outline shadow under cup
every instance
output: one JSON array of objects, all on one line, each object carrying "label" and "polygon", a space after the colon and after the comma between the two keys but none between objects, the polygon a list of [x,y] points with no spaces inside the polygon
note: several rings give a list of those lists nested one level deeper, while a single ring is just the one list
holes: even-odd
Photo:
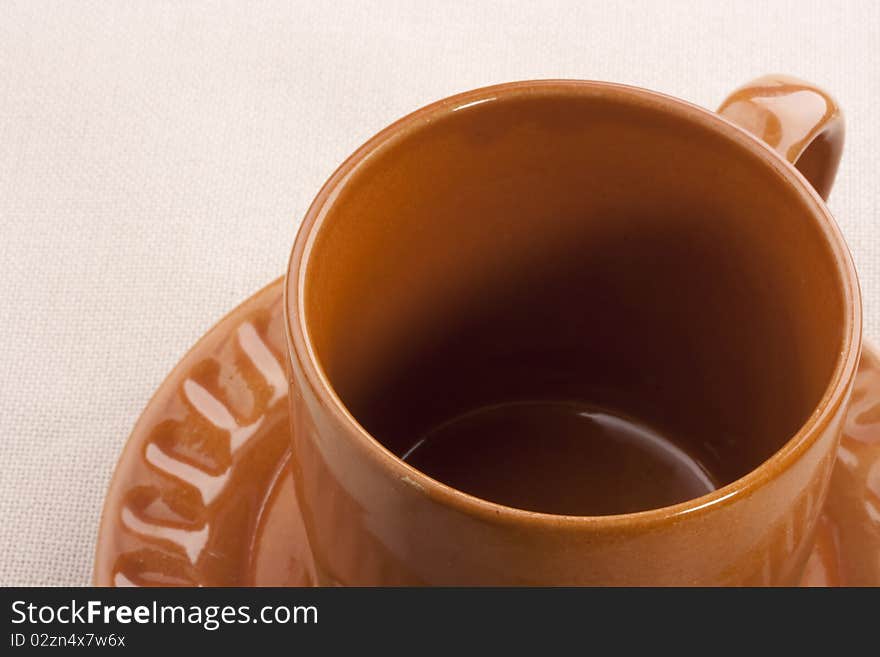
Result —
[{"label": "shadow under cup", "polygon": [[658,106],[629,104],[617,97],[563,94],[548,91],[477,100],[429,121],[409,122],[351,169],[326,203],[311,248],[303,288],[303,310],[309,340],[333,390],[357,421],[385,447],[433,478],[482,498],[521,509],[571,515],[605,515],[656,508],[693,498],[742,477],[783,446],[810,417],[829,384],[843,340],[845,305],[835,256],[802,195],[767,161],[705,126]]}]

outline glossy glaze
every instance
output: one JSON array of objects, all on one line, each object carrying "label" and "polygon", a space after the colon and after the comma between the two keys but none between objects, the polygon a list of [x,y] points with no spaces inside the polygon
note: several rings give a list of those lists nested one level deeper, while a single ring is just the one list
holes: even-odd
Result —
[{"label": "glossy glaze", "polygon": [[513,507],[539,512],[573,515],[609,515],[635,512],[683,502],[716,490],[718,484],[701,463],[677,445],[672,438],[612,409],[595,407],[573,402],[526,401],[478,408],[446,422],[425,433],[401,458],[421,472],[458,490],[477,497]]},{"label": "glossy glaze", "polygon": [[799,169],[825,200],[829,195],[842,153],[845,133],[843,115],[836,101],[828,93],[812,84],[790,76],[769,75],[754,80],[732,93],[719,107],[720,114],[759,137]]},{"label": "glossy glaze", "polygon": [[837,547],[838,554],[834,564],[841,584],[852,586],[880,586],[880,359],[875,349],[865,348],[863,353],[848,414],[846,427],[837,455],[837,460],[831,480],[831,492],[825,506],[826,528],[831,542]]},{"label": "glossy glaze", "polygon": [[[247,383],[255,397],[272,400],[257,393],[266,387],[266,379],[240,357],[240,327],[253,326],[251,317],[268,317],[263,341],[278,361],[285,355],[282,341],[282,282],[277,280],[220,321],[193,349],[170,374],[146,408],[125,447],[106,498],[96,556],[94,580],[98,586],[236,586],[302,586],[311,584],[305,538],[300,521],[289,467],[287,395],[255,410],[264,419],[249,438],[249,452],[263,452],[275,460],[254,468],[253,458],[232,458],[226,471],[228,484],[205,505],[198,490],[204,487],[205,476],[199,469],[173,468],[174,476],[156,468],[147,455],[157,435],[166,434],[160,427],[177,426],[165,448],[180,453],[191,443],[189,437],[203,431],[207,421],[194,409],[181,415],[178,404],[186,406],[185,385],[208,363]],[[880,362],[874,349],[865,348],[827,500],[803,580],[807,586],[880,585],[880,569],[876,556],[880,550],[880,489],[875,481],[880,470]],[[195,527],[183,525],[167,514],[139,512],[144,522],[134,525],[127,520],[134,512],[126,503],[144,490],[176,507],[181,517],[198,518],[197,528],[207,527],[202,550],[194,550],[178,531]],[[205,389],[215,399],[228,399],[228,390],[220,379],[206,382]],[[230,431],[222,428],[212,434],[221,454]]]},{"label": "glossy glaze", "polygon": [[[854,269],[840,234],[818,195],[777,153],[717,115],[659,94],[610,84],[545,80],[473,91],[422,109],[379,134],[341,166],[317,197],[298,234],[287,277],[288,340],[291,353],[292,463],[295,486],[319,584],[539,584],[543,585],[788,584],[799,582],[824,500],[860,350],[860,302]],[[675,506],[626,515],[581,517],[531,513],[472,497],[428,477],[399,459],[412,438],[451,417],[488,404],[535,398],[570,399],[616,409],[663,431],[705,464],[725,484],[715,492]]]}]

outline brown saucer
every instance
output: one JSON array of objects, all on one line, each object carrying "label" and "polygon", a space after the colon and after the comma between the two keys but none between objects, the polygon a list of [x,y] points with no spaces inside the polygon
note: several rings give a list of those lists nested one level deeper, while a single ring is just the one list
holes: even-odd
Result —
[{"label": "brown saucer", "polygon": [[[107,494],[97,544],[94,581],[98,586],[308,586],[312,581],[305,552],[305,532],[300,523],[289,468],[289,434],[282,280],[275,281],[254,295],[216,324],[185,356],[159,388],[141,416],[121,456]],[[844,437],[840,447],[826,506],[803,580],[807,586],[880,585],[880,359],[873,348],[865,346]]]}]

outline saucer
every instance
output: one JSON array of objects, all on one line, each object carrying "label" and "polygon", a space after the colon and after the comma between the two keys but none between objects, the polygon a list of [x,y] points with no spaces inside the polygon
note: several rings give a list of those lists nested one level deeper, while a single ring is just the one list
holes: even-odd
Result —
[{"label": "saucer", "polygon": [[[283,316],[283,278],[262,289],[217,323],[184,357],[157,390],[136,425],[122,453],[106,497],[97,543],[93,582],[100,586],[309,586],[312,582],[304,529],[299,518],[290,469],[285,336]],[[880,410],[880,359],[873,347],[865,346],[827,500],[802,582],[806,586],[880,585]]]}]

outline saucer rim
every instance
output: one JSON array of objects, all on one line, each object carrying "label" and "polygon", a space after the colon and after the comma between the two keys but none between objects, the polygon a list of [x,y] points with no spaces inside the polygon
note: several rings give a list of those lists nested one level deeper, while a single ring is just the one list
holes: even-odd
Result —
[{"label": "saucer rim", "polygon": [[111,532],[114,521],[110,518],[111,496],[125,478],[127,474],[130,453],[139,447],[133,439],[141,432],[143,426],[149,419],[151,409],[173,391],[173,385],[188,368],[193,357],[208,347],[218,345],[227,337],[227,333],[220,330],[226,323],[234,318],[238,313],[254,303],[257,299],[268,293],[277,285],[283,286],[285,277],[281,276],[264,285],[227,312],[209,327],[180,357],[174,366],[166,375],[143,407],[136,421],[124,442],[115,462],[113,472],[104,493],[93,553],[92,586],[112,586],[98,581],[98,567],[100,563],[102,548]]}]

